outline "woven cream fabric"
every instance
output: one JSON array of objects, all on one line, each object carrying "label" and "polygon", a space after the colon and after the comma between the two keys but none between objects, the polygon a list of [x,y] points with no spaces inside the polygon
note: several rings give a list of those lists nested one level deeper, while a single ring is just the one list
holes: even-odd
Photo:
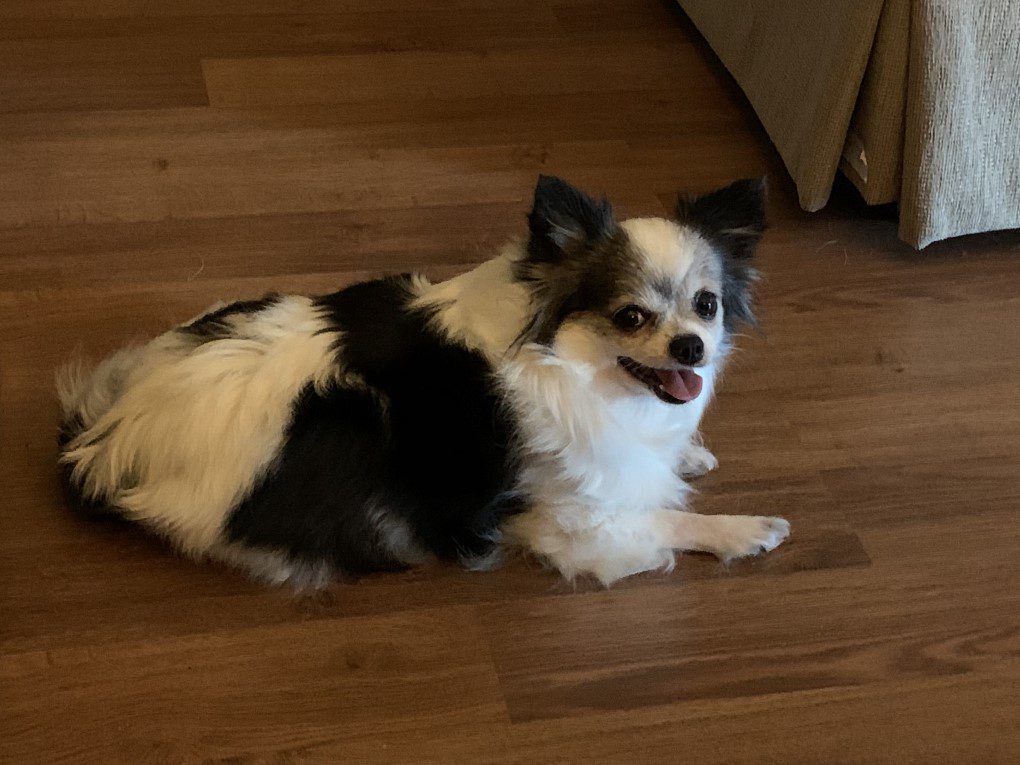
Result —
[{"label": "woven cream fabric", "polygon": [[910,60],[901,200],[900,237],[919,248],[939,239],[975,232],[1020,227],[1020,0],[914,0],[912,7]]}]

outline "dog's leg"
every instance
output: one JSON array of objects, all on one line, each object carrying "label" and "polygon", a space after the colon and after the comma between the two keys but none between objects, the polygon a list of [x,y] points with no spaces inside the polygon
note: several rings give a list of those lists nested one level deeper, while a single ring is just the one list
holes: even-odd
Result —
[{"label": "dog's leg", "polygon": [[591,515],[591,509],[583,506],[569,507],[555,507],[536,505],[532,510],[512,517],[503,525],[504,543],[520,547],[552,564],[568,581],[580,576],[593,576],[606,586],[622,578],[641,572],[672,567],[675,552],[664,542],[668,528],[653,513],[624,519],[604,518],[587,525],[584,519]]},{"label": "dog's leg", "polygon": [[718,467],[718,460],[703,444],[700,434],[695,434],[690,443],[681,455],[679,470],[680,475],[687,477],[696,477],[704,475]]},{"label": "dog's leg", "polygon": [[790,531],[790,523],[784,519],[774,517],[727,515],[703,515],[681,511],[668,511],[659,517],[662,529],[668,539],[667,545],[673,549],[709,552],[724,560],[752,555],[773,550],[786,539]]},{"label": "dog's leg", "polygon": [[527,512],[511,517],[503,526],[505,544],[519,546],[547,560],[568,579],[589,573],[606,585],[636,573],[671,567],[675,550],[706,551],[726,560],[771,551],[789,535],[789,522],[780,518],[727,515],[702,515],[675,510],[662,510],[650,513],[604,518],[586,528],[582,521],[587,511],[584,507],[560,508],[539,505]]}]

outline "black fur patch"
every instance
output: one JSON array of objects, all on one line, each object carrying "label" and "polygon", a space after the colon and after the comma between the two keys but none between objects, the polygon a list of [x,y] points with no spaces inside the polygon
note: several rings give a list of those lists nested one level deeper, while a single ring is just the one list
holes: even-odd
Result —
[{"label": "black fur patch", "polygon": [[[67,506],[82,514],[89,515],[103,512],[104,503],[87,499],[83,494],[81,486],[72,476],[73,466],[61,463],[60,468],[61,485]],[[57,439],[58,449],[62,453],[70,442],[79,436],[87,428],[79,413],[74,413],[59,424]]]},{"label": "black fur patch", "polygon": [[117,518],[122,517],[120,511],[109,504],[105,498],[90,498],[85,496],[79,483],[72,476],[73,466],[62,464],[60,468],[60,474],[61,486],[65,500],[65,504],[75,512],[85,517],[96,518]]},{"label": "black fur patch", "polygon": [[[104,497],[90,498],[85,496],[80,483],[73,478],[73,466],[68,464],[60,464],[61,483],[66,504],[81,515],[91,517],[120,517],[119,510],[110,506]],[[61,422],[58,429],[57,442],[59,451],[63,452],[69,444],[87,430],[86,426],[79,413],[76,412]],[[108,437],[115,427],[116,423],[93,437],[81,446],[93,445]]]},{"label": "black fur patch", "polygon": [[609,237],[617,229],[611,205],[606,198],[595,200],[560,178],[540,175],[534,194],[533,207],[528,217],[531,236],[528,245],[528,260],[533,263],[557,263],[578,244],[598,241]]},{"label": "black fur patch", "polygon": [[240,301],[235,302],[210,312],[198,318],[186,325],[179,327],[177,331],[190,336],[198,340],[199,344],[229,337],[234,333],[235,329],[227,319],[241,315],[250,316],[258,313],[275,304],[279,299],[279,294],[271,293],[259,299]]},{"label": "black fur patch", "polygon": [[79,413],[75,412],[68,417],[62,420],[58,428],[57,441],[58,447],[62,452],[68,444],[82,433],[87,428]]},{"label": "black fur patch", "polygon": [[571,314],[582,311],[606,311],[628,276],[637,273],[639,266],[630,248],[627,234],[616,224],[610,204],[605,199],[595,200],[557,177],[541,176],[535,191],[533,208],[529,216],[530,236],[525,257],[517,266],[516,278],[530,285],[533,295],[533,317],[519,339],[544,344],[550,343],[561,323]]},{"label": "black fur patch", "polygon": [[283,450],[271,474],[230,514],[226,534],[233,540],[286,551],[297,560],[326,560],[346,571],[389,569],[401,566],[378,538],[370,514],[377,508],[410,527],[420,547],[444,557],[484,555],[492,549],[501,519],[521,507],[512,493],[516,473],[513,458],[514,426],[491,380],[491,370],[482,356],[446,339],[429,325],[429,314],[409,308],[412,296],[406,276],[358,284],[319,299],[317,303],[338,333],[338,364],[360,376],[376,392],[337,387],[320,394],[309,387],[299,396]]},{"label": "black fur patch", "polygon": [[675,215],[679,223],[692,227],[705,237],[719,250],[723,260],[723,287],[724,325],[730,333],[742,322],[753,325],[755,321],[752,290],[759,275],[752,263],[755,248],[766,227],[765,216],[765,199],[766,193],[764,179],[745,179],[703,196],[692,198],[679,198]]}]

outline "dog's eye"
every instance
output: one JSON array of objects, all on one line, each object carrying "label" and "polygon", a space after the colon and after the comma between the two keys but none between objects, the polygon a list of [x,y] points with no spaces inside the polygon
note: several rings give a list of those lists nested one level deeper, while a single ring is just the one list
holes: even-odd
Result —
[{"label": "dog's eye", "polygon": [[613,319],[614,324],[619,328],[625,330],[635,330],[641,327],[648,321],[650,314],[644,309],[635,305],[630,305],[621,309],[614,314]]},{"label": "dog's eye", "polygon": [[711,319],[715,317],[718,309],[718,301],[716,295],[706,290],[701,290],[694,296],[694,308],[698,316],[704,319]]}]

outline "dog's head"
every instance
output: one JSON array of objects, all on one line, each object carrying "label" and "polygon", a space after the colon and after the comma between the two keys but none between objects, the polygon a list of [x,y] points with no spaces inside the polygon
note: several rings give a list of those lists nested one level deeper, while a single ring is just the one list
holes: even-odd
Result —
[{"label": "dog's head", "polygon": [[698,397],[703,384],[698,369],[711,368],[726,352],[729,335],[740,322],[754,323],[750,291],[757,275],[750,261],[764,226],[764,186],[762,180],[743,180],[701,197],[680,199],[673,219],[645,218],[617,222],[608,200],[595,200],[556,177],[541,176],[529,218],[530,238],[515,275],[533,289],[533,313],[521,340],[555,348],[557,356],[618,369],[632,385],[642,385],[665,402],[681,405]]}]

